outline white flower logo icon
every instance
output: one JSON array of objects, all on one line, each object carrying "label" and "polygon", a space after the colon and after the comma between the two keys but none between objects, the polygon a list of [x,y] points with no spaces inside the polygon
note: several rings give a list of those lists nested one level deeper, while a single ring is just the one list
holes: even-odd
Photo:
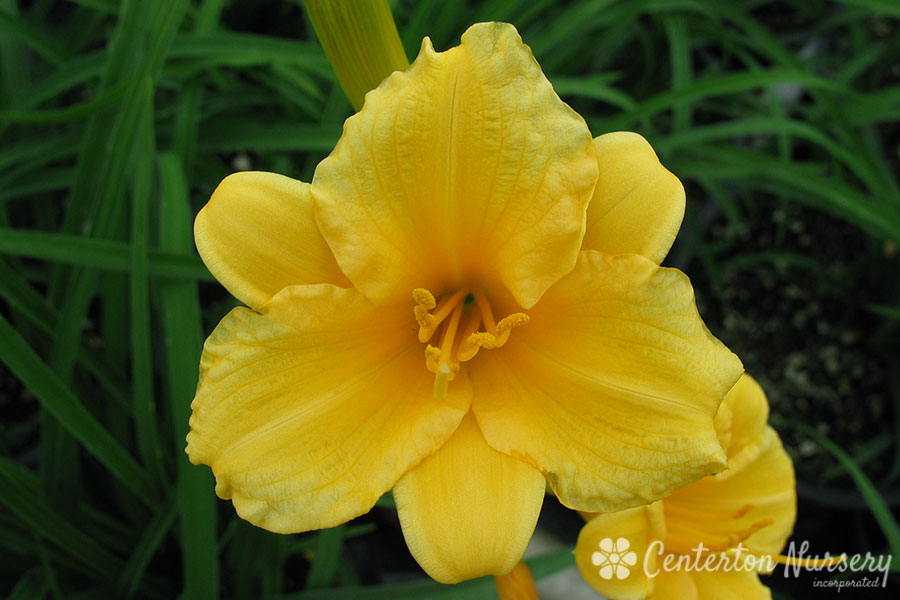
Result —
[{"label": "white flower logo icon", "polygon": [[599,542],[600,551],[595,551],[592,555],[592,564],[599,567],[599,575],[607,581],[615,576],[618,580],[627,578],[630,572],[629,566],[635,565],[637,558],[635,551],[629,551],[630,544],[627,539],[620,537],[615,541],[610,538],[605,538]]}]

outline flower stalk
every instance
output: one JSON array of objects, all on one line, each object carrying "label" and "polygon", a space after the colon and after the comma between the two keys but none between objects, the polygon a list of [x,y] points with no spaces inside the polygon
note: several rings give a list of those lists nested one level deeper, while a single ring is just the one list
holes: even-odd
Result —
[{"label": "flower stalk", "polygon": [[494,580],[500,600],[539,600],[539,598],[532,575],[528,567],[525,563],[520,561],[512,571],[502,576],[495,576]]},{"label": "flower stalk", "polygon": [[311,22],[344,92],[356,112],[362,108],[365,94],[376,87],[393,71],[406,69],[409,65],[387,0],[306,0],[305,5]]}]

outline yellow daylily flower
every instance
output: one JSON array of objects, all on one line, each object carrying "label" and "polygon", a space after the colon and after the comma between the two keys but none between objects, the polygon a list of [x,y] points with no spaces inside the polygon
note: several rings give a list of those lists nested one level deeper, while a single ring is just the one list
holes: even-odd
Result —
[{"label": "yellow daylily flower", "polygon": [[[726,471],[706,477],[653,504],[608,514],[585,515],[589,520],[579,536],[575,554],[578,567],[585,580],[596,590],[612,600],[712,600],[772,598],[770,591],[741,557],[771,557],[773,564],[783,559],[778,556],[792,531],[796,516],[795,480],[792,463],[775,431],[767,425],[768,404],[762,389],[750,376],[744,375],[726,397],[716,417],[716,426],[727,454],[729,467]],[[622,577],[605,575],[595,564],[595,554],[603,554],[602,545],[608,539],[625,539],[636,556],[633,567]]]},{"label": "yellow daylily flower", "polygon": [[308,184],[270,173],[238,173],[225,179],[196,218],[195,237],[200,256],[219,281],[249,308],[237,308],[224,318],[205,343],[187,450],[191,461],[212,467],[218,496],[231,499],[239,516],[274,532],[297,532],[334,526],[367,512],[381,495],[392,488],[407,545],[425,572],[442,583],[510,572],[518,562],[533,531],[548,481],[564,504],[582,510],[609,511],[650,502],[726,465],[712,422],[720,401],[742,372],[740,361],[709,333],[697,313],[689,280],[677,270],[659,268],[684,215],[684,191],[678,179],[661,166],[649,143],[635,133],[610,133],[593,140],[583,119],[560,100],[512,25],[488,22],[470,27],[458,47],[437,54],[426,37],[416,62],[367,94],[362,110],[346,121],[341,139]]}]

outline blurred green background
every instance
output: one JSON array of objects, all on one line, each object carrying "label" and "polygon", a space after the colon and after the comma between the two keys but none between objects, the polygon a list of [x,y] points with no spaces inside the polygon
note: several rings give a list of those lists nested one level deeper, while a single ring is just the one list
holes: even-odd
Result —
[{"label": "blurred green background", "polygon": [[[215,499],[210,470],[189,465],[182,451],[202,340],[235,302],[209,276],[193,249],[192,219],[222,177],[238,169],[270,170],[309,181],[315,166],[332,148],[350,111],[298,1],[152,0],[0,0],[0,468],[0,592],[15,598],[495,598],[490,579],[444,587],[425,580],[406,550],[388,495],[370,515],[333,530],[290,536],[273,535],[236,519],[231,504]],[[900,3],[890,0],[768,2],[755,0],[488,0],[399,0],[391,4],[410,59],[426,34],[440,51],[454,45],[473,21],[498,20],[515,23],[561,96],[585,117],[594,135],[624,128],[642,133],[688,190],[685,224],[667,263],[687,271],[694,283],[701,311],[711,330],[736,352],[769,393],[773,419],[796,463],[800,504],[795,540],[809,540],[814,551],[892,553],[900,564],[900,409]],[[538,530],[552,542],[530,562],[537,578],[569,569],[580,520],[548,497]],[[821,597],[808,573],[798,579],[766,578],[776,598]],[[894,574],[886,590],[860,592],[860,598],[897,593]]]}]

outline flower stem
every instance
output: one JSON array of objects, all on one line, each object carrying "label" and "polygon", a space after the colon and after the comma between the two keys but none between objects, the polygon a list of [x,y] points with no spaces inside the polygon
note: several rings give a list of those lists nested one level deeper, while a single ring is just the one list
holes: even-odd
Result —
[{"label": "flower stem", "polygon": [[532,575],[527,565],[523,562],[519,562],[511,572],[505,575],[494,577],[495,583],[500,600],[539,600],[539,598]]},{"label": "flower stem", "polygon": [[396,70],[404,70],[410,65],[401,43],[387,0],[306,0],[305,5],[311,22],[344,92],[354,109],[358,111],[362,107],[365,94],[380,84],[382,80]]}]

